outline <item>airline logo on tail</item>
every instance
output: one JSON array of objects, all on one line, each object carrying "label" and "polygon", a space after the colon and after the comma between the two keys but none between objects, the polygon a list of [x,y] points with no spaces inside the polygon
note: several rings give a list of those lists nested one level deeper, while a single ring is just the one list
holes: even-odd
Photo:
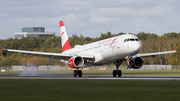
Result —
[{"label": "airline logo on tail", "polygon": [[72,48],[69,41],[66,31],[63,21],[58,22],[60,23],[60,27],[61,37],[62,46],[63,52],[67,50],[72,49]]}]

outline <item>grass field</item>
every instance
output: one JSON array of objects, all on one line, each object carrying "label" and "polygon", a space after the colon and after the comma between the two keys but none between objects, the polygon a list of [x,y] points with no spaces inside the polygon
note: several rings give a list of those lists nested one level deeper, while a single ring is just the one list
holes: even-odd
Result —
[{"label": "grass field", "polygon": [[19,79],[0,79],[0,101],[179,101],[180,97],[180,81],[171,81],[141,80],[130,80],[132,81],[126,80],[39,80],[33,79],[29,80]]},{"label": "grass field", "polygon": [[[122,70],[123,76],[180,76],[180,70]],[[104,74],[108,75],[112,75],[112,70],[83,70],[83,74],[86,75],[86,74],[91,75],[104,75]],[[57,71],[37,71],[37,74],[72,74],[73,70],[59,70]],[[8,71],[6,72],[1,72],[0,75],[3,74],[18,74],[22,72],[18,72]],[[31,72],[29,72],[29,73],[33,73]],[[34,70],[33,72],[34,73]]]},{"label": "grass field", "polygon": [[[161,80],[163,81],[153,80],[63,80],[53,79],[55,80],[49,79],[27,79],[29,80],[23,79],[0,79],[0,101],[75,101],[121,101],[175,101],[179,101],[180,97],[180,81],[169,81]],[[146,70],[148,71],[142,70],[123,70],[123,76],[180,76],[180,70]],[[106,74],[108,75],[112,75],[112,70],[85,70],[83,72],[84,75],[88,74],[89,75],[102,75]],[[63,70],[61,71],[37,71],[38,74],[72,74],[72,70]],[[18,74],[21,72],[1,72],[0,74]]]}]

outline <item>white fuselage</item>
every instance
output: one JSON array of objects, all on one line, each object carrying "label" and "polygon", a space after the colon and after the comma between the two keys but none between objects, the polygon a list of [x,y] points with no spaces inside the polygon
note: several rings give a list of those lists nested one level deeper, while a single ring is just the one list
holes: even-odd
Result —
[{"label": "white fuselage", "polygon": [[121,35],[114,37],[110,38],[99,41],[84,45],[80,46],[82,45],[75,46],[75,48],[70,49],[62,53],[63,54],[69,54],[78,56],[80,54],[93,55],[95,57],[95,61],[93,65],[97,65],[108,64],[114,62],[119,59],[125,59],[125,57],[130,56],[132,56],[138,53],[141,49],[142,44],[141,43],[138,38],[134,35],[130,34],[123,34],[125,35]]}]

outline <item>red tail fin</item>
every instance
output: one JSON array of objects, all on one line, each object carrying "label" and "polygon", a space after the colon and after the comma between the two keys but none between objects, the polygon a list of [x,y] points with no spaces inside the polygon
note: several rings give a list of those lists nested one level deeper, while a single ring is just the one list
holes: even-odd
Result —
[{"label": "red tail fin", "polygon": [[62,46],[63,52],[72,48],[69,41],[65,27],[63,21],[58,22],[60,23],[60,27],[61,37]]}]

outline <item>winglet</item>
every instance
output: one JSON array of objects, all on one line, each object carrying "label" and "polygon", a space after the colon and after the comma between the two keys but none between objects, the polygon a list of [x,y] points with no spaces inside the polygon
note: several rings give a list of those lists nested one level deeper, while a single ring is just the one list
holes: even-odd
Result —
[{"label": "winglet", "polygon": [[2,53],[3,50],[3,49],[4,48],[0,47]]},{"label": "winglet", "polygon": [[175,51],[177,51],[176,48]]},{"label": "winglet", "polygon": [[72,48],[69,41],[65,27],[63,22],[62,19],[59,23],[60,25],[61,39],[63,52]]}]

